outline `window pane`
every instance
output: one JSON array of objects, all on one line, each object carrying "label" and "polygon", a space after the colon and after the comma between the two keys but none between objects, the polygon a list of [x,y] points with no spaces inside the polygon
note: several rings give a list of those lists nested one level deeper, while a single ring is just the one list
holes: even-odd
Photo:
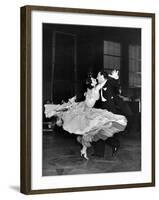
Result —
[{"label": "window pane", "polygon": [[141,47],[137,45],[130,45],[129,48],[129,59],[133,59],[140,60],[141,58]]},{"label": "window pane", "polygon": [[104,41],[104,54],[112,55],[116,56],[120,56],[120,43],[113,42],[109,41]]},{"label": "window pane", "polygon": [[136,45],[130,45],[129,48],[129,86],[132,87],[141,87],[141,47]]},{"label": "window pane", "polygon": [[120,57],[116,57],[112,56],[104,55],[104,68],[107,69],[119,69],[120,71]]}]

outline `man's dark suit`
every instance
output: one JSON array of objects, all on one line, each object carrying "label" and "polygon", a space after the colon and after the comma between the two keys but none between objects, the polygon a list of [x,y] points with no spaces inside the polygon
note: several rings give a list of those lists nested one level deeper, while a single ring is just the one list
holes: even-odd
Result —
[{"label": "man's dark suit", "polygon": [[[96,102],[95,107],[97,108],[106,109],[111,112],[116,113],[116,108],[115,104],[116,92],[118,89],[119,85],[117,81],[117,80],[111,78],[110,80],[109,78],[99,92],[100,93],[100,97],[98,101]],[[103,100],[101,99],[104,98]]]},{"label": "man's dark suit", "polygon": [[[125,103],[119,96],[119,90],[120,84],[119,86],[118,80],[112,79],[114,78],[109,78],[104,85],[101,90],[103,91],[101,92],[100,90],[100,97],[98,101],[96,102],[95,107],[98,108],[105,109],[115,114],[123,114],[126,116],[130,114],[129,112],[129,108],[128,110]],[[105,144],[105,143],[112,147],[113,152],[115,148],[119,149],[120,143],[118,138],[118,134],[116,134],[112,137],[107,139],[106,141],[100,140],[95,143],[93,143],[94,150],[94,154],[98,156],[104,156]],[[102,97],[103,99],[105,101],[102,101]]]}]

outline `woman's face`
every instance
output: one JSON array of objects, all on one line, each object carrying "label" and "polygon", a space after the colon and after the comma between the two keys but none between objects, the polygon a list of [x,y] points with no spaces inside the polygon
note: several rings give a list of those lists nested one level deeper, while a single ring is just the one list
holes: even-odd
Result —
[{"label": "woman's face", "polygon": [[94,87],[97,83],[96,79],[92,78],[91,79],[92,83],[90,84]]}]

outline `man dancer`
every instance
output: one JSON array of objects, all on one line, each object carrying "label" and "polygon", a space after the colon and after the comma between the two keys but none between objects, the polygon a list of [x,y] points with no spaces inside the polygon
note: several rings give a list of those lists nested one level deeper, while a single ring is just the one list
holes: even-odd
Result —
[{"label": "man dancer", "polygon": [[[111,72],[113,73],[109,75],[104,71],[102,70],[98,72],[97,79],[99,84],[101,84],[100,97],[98,101],[96,102],[95,106],[96,108],[105,109],[115,114],[118,114],[117,111],[115,103],[116,97],[116,91],[118,91],[119,87],[118,80],[119,78],[118,71],[115,70]],[[120,144],[119,140],[116,136],[116,133],[114,136],[109,138],[105,141],[100,139],[96,142],[94,142],[92,143],[94,150],[94,155],[104,157],[105,143],[112,147],[112,155],[114,156],[117,152],[119,148]]]}]

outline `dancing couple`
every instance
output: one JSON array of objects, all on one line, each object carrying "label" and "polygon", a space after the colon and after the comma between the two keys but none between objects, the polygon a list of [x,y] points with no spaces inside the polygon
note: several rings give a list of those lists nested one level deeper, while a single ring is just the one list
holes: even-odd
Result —
[{"label": "dancing couple", "polygon": [[76,140],[82,144],[81,155],[86,159],[88,159],[87,152],[87,148],[91,146],[91,142],[94,148],[95,154],[98,154],[96,144],[100,141],[106,142],[112,146],[113,152],[117,151],[119,145],[119,141],[114,138],[114,134],[116,134],[124,130],[127,124],[127,120],[125,116],[116,114],[116,106],[115,102],[116,94],[115,90],[117,89],[118,85],[117,81],[119,78],[118,71],[114,70],[110,75],[103,71],[99,71],[97,77],[97,81],[93,76],[89,76],[86,81],[86,86],[87,90],[84,94],[85,100],[80,102],[76,102],[76,96],[70,99],[67,103],[59,104],[45,104],[45,113],[46,117],[56,116],[57,118],[56,124],[71,134],[75,134],[78,135]]}]

